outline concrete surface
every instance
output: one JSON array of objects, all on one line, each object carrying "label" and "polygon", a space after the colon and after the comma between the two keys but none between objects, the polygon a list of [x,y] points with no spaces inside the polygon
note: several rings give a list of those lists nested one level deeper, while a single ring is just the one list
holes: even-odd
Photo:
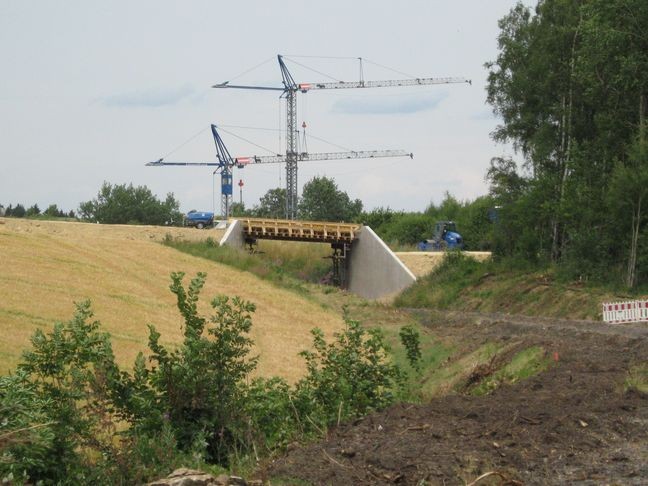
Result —
[{"label": "concrete surface", "polygon": [[363,226],[352,244],[348,262],[347,274],[348,282],[348,290],[367,299],[382,299],[395,295],[411,285],[416,281],[416,277],[391,250],[375,233],[369,226]]},{"label": "concrete surface", "polygon": [[241,221],[237,220],[233,220],[229,225],[224,235],[220,241],[220,246],[230,246],[243,249],[245,245],[244,244],[243,225]]}]

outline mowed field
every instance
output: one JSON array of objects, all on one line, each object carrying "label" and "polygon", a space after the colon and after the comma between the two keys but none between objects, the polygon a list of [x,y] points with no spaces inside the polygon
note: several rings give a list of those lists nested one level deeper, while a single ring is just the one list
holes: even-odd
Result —
[{"label": "mowed field", "polygon": [[0,341],[0,374],[5,374],[18,362],[21,352],[29,346],[29,338],[36,328],[49,329],[56,321],[67,321],[73,316],[74,302],[91,299],[95,317],[112,336],[113,348],[120,364],[130,367],[139,351],[147,352],[148,324],[154,324],[161,333],[163,342],[170,344],[180,341],[182,321],[175,305],[175,297],[169,290],[170,272],[181,271],[186,273],[185,284],[199,271],[207,272],[207,282],[202,293],[202,311],[208,314],[210,299],[216,295],[240,296],[256,304],[257,309],[253,317],[252,338],[255,342],[255,352],[261,356],[258,375],[279,375],[291,381],[298,379],[304,371],[303,360],[297,354],[311,345],[310,329],[320,327],[328,337],[343,326],[341,316],[326,310],[316,303],[279,288],[248,273],[185,254],[159,244],[167,236],[195,240],[211,237],[218,241],[222,235],[222,231],[164,227],[106,225],[0,218],[0,327],[2,334]]}]

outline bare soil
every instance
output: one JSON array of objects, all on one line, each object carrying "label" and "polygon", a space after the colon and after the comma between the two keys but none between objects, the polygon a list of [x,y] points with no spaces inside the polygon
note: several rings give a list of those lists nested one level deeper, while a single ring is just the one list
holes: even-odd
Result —
[{"label": "bare soil", "polygon": [[[554,362],[548,371],[518,383],[501,387],[486,397],[457,394],[444,396],[426,404],[400,404],[352,423],[332,428],[325,439],[307,446],[294,448],[265,466],[262,475],[271,478],[283,478],[289,485],[298,480],[311,484],[481,484],[648,484],[648,396],[624,385],[631,367],[648,361],[648,325],[611,326],[596,322],[543,319],[497,315],[421,312],[411,311],[438,336],[473,346],[489,341],[523,341],[525,345],[541,345]],[[479,477],[490,472],[496,473],[474,482]]]}]

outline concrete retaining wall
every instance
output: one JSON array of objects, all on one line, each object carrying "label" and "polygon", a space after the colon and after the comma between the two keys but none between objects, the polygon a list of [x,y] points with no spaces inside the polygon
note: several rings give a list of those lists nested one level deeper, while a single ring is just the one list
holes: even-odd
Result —
[{"label": "concrete retaining wall", "polygon": [[357,235],[357,239],[353,241],[348,261],[347,274],[348,290],[368,299],[376,299],[387,298],[395,295],[411,285],[416,281],[416,277],[375,233],[369,226],[363,226]]},{"label": "concrete retaining wall", "polygon": [[244,247],[243,224],[240,220],[235,220],[230,223],[228,228],[224,235],[220,241],[220,245],[223,246],[225,245],[243,249]]}]

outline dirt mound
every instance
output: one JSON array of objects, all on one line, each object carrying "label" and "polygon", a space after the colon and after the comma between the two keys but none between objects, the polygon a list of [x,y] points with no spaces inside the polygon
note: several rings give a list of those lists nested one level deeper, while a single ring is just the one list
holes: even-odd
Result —
[{"label": "dirt mound", "polygon": [[493,475],[478,484],[506,484],[506,479],[527,484],[644,484],[648,474],[648,396],[624,387],[631,365],[648,362],[648,327],[638,336],[591,332],[584,326],[548,326],[544,324],[516,326],[515,319],[476,321],[472,318],[441,320],[427,323],[438,335],[478,343],[495,338],[502,340],[523,339],[526,345],[541,345],[554,361],[549,371],[514,385],[505,386],[486,396],[453,395],[442,397],[424,405],[398,405],[352,424],[343,425],[330,431],[326,440],[301,448],[294,449],[268,466],[266,471],[271,477],[298,478],[317,484],[467,484],[486,472],[497,471],[501,476]]},{"label": "dirt mound", "polygon": [[218,232],[214,230],[199,230],[187,228],[105,225],[17,220],[9,218],[0,227],[0,250],[2,257],[0,268],[0,319],[3,335],[0,345],[0,373],[5,373],[16,364],[23,349],[28,347],[30,337],[37,327],[49,329],[54,322],[70,320],[73,310],[73,302],[90,298],[97,318],[111,334],[116,357],[120,363],[129,367],[139,351],[146,351],[148,336],[147,324],[153,323],[167,344],[181,340],[181,319],[175,305],[175,297],[168,289],[170,272],[181,271],[187,273],[186,282],[199,271],[208,273],[207,282],[203,291],[202,311],[208,314],[210,298],[220,294],[231,296],[238,295],[256,304],[252,333],[260,359],[259,372],[265,375],[280,375],[292,381],[301,376],[306,367],[297,353],[311,346],[310,328],[319,327],[329,336],[343,326],[341,316],[325,309],[316,303],[289,291],[281,289],[248,273],[181,253],[159,243],[168,233],[174,238],[205,238]]}]

